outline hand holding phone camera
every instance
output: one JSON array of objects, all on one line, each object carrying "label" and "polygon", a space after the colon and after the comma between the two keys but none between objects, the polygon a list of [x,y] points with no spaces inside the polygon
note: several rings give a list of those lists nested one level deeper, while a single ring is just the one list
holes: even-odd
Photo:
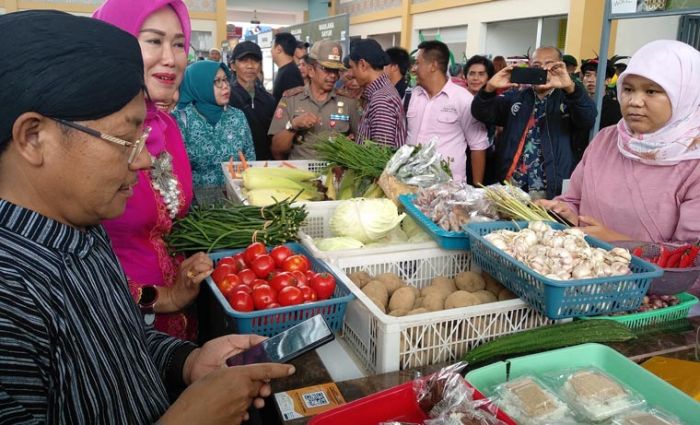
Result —
[{"label": "hand holding phone camera", "polygon": [[286,363],[333,340],[335,336],[321,315],[316,315],[311,318],[299,323],[283,332],[259,343],[242,352],[230,357],[226,361],[227,366],[237,366],[255,363]]}]

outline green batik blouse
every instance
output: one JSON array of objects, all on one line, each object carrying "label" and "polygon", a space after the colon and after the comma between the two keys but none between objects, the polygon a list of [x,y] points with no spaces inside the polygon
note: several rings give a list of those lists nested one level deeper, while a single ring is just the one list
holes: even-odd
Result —
[{"label": "green batik blouse", "polygon": [[182,109],[176,109],[173,113],[177,121],[185,143],[192,170],[194,187],[224,186],[225,180],[220,163],[229,160],[232,155],[238,161],[238,151],[242,152],[246,159],[250,161],[256,160],[252,134],[244,114],[241,110],[230,106],[224,110],[218,123],[214,127],[197,110],[192,102]]}]

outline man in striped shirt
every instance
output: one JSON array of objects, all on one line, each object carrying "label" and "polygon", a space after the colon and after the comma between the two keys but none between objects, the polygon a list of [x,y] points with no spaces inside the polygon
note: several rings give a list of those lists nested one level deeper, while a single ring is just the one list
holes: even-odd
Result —
[{"label": "man in striped shirt", "polygon": [[368,139],[383,144],[395,147],[400,147],[406,143],[406,121],[401,99],[396,89],[384,72],[384,67],[390,63],[390,59],[375,39],[362,39],[354,42],[349,57],[350,72],[363,90],[362,98],[364,102],[363,111],[356,140],[359,144]]},{"label": "man in striped shirt", "polygon": [[[223,369],[224,360],[263,338],[252,336],[225,336],[199,347],[156,331],[147,325],[131,297],[124,274],[99,221],[120,215],[137,181],[137,172],[148,168],[151,160],[143,148],[147,137],[143,124],[146,114],[144,91],[144,67],[138,42],[132,35],[100,21],[53,11],[27,11],[0,16],[0,51],[13,59],[0,62],[0,194],[0,424],[95,424],[99,423],[146,424],[241,423],[251,402],[260,407],[269,391],[268,379],[289,375],[294,369],[287,365],[269,364]],[[53,64],[50,73],[35,73],[39,60]],[[169,397],[188,387],[171,406]]]}]

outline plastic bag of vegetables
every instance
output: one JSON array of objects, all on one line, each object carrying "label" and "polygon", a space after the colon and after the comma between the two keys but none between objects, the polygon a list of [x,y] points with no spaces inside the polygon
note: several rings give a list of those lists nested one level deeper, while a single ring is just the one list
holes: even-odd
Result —
[{"label": "plastic bag of vegetables", "polygon": [[329,222],[332,232],[338,236],[346,236],[357,240],[365,244],[380,239],[385,236],[401,223],[406,214],[399,214],[396,205],[386,198],[376,199],[354,198],[343,202],[337,206]]}]

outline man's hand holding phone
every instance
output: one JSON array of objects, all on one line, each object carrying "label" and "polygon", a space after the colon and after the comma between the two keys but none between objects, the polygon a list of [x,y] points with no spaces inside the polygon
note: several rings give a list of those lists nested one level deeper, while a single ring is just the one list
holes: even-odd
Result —
[{"label": "man's hand holding phone", "polygon": [[514,66],[510,65],[502,69],[491,78],[484,87],[484,90],[488,93],[492,93],[498,90],[505,89],[509,89],[514,87],[518,87],[518,84],[512,83],[511,80],[511,74]]},{"label": "man's hand holding phone", "polygon": [[575,84],[572,80],[567,70],[564,62],[559,61],[551,64],[544,67],[548,74],[547,83],[538,87],[543,90],[546,90],[558,88],[563,90],[568,94],[574,93],[575,88]]},{"label": "man's hand holding phone", "polygon": [[290,376],[295,372],[294,367],[286,364],[272,363],[262,363],[236,367],[220,368],[197,380],[184,391],[159,420],[162,425],[173,425],[177,424],[190,425],[195,423],[220,424],[238,424],[248,419],[248,408],[252,402],[256,408],[262,408],[264,404],[263,398],[271,395],[270,380]]}]

